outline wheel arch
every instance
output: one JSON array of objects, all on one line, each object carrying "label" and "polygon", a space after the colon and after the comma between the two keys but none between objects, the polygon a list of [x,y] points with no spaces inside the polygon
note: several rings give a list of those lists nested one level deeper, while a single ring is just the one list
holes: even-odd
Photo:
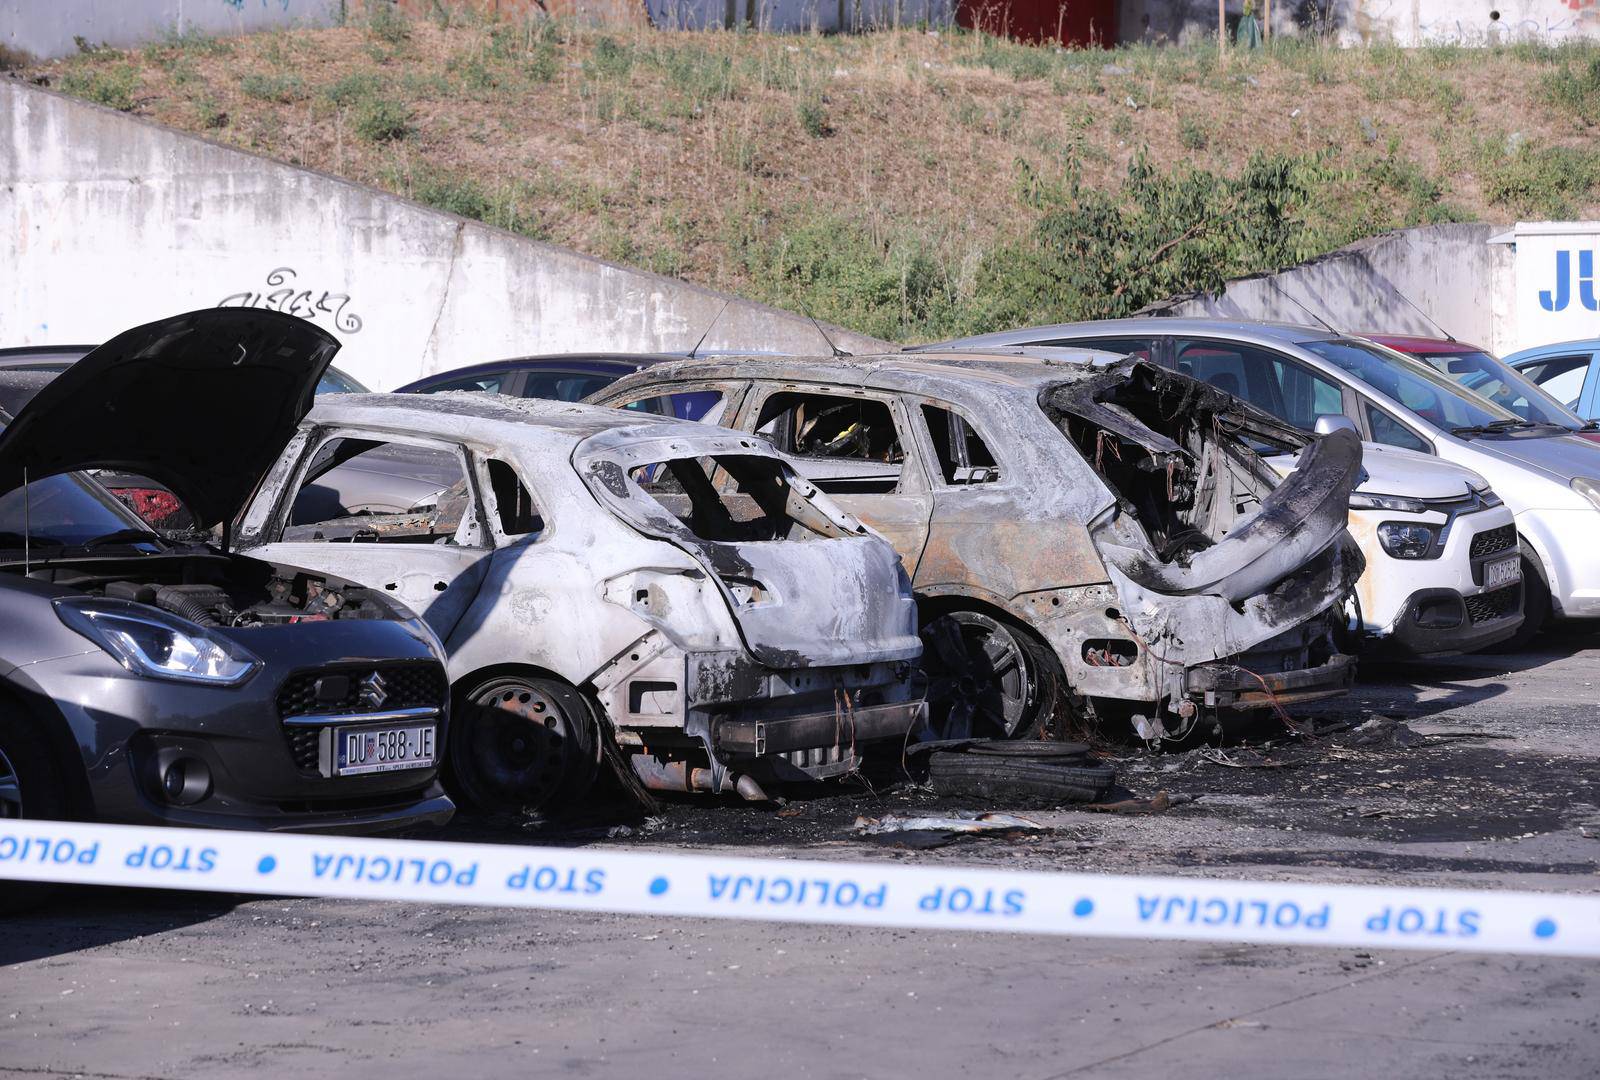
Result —
[{"label": "wheel arch", "polygon": [[66,785],[69,810],[74,820],[92,820],[94,816],[94,801],[82,752],[72,736],[69,723],[46,694],[18,680],[15,674],[0,682],[0,709],[12,709],[42,735],[42,740],[56,762]]}]

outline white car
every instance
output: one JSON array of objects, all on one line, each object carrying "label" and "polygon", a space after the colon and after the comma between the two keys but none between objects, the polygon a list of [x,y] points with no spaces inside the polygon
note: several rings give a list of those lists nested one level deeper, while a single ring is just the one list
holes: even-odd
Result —
[{"label": "white car", "polygon": [[[1514,512],[1522,560],[1524,624],[1509,642],[1513,648],[1529,640],[1547,618],[1597,618],[1600,610],[1600,444],[1576,433],[1582,422],[1563,424],[1532,421],[1477,395],[1419,361],[1359,337],[1286,324],[1181,318],[1148,317],[1021,329],[922,347],[931,350],[1047,345],[1099,349],[1143,356],[1222,388],[1303,429],[1313,430],[1320,416],[1347,416],[1365,441],[1409,449],[1459,464],[1484,477]],[[1516,584],[1507,584],[1495,602],[1509,602]]]},{"label": "white car", "polygon": [[[450,788],[482,809],[507,810],[571,803],[590,785],[607,744],[616,750],[610,761],[656,790],[729,790],[759,800],[767,782],[830,778],[854,771],[869,744],[900,747],[925,712],[914,669],[921,649],[909,580],[892,546],[795,473],[788,460],[762,440],[674,418],[476,393],[337,395],[320,398],[239,519],[237,543],[257,559],[297,553],[307,567],[344,575],[417,611],[446,645],[454,705],[445,754]],[[430,461],[448,488],[431,506],[396,513],[344,506],[319,483],[329,472],[398,453]]]},{"label": "white car", "polygon": [[[1351,495],[1348,528],[1366,559],[1366,568],[1357,584],[1349,626],[1359,631],[1361,651],[1376,657],[1437,657],[1481,650],[1513,637],[1523,622],[1520,590],[1511,588],[1521,580],[1518,538],[1513,514],[1482,477],[1462,467],[1411,451],[1369,443],[1364,445],[1363,464],[1367,477]],[[1285,476],[1293,468],[1294,457],[1276,457],[1271,462]]]}]

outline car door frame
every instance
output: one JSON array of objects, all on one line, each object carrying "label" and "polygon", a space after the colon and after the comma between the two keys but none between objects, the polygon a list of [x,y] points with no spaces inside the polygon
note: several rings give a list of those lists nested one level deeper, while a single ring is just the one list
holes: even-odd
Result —
[{"label": "car door frame", "polygon": [[[824,490],[835,503],[885,536],[898,552],[913,581],[928,543],[934,511],[934,497],[932,483],[914,423],[902,395],[896,391],[864,386],[844,386],[835,382],[757,378],[750,381],[739,410],[726,425],[753,435],[763,406],[774,394],[787,392],[822,394],[879,401],[886,405],[897,428],[904,457],[901,463],[899,491],[884,493],[835,493]],[[920,503],[920,523],[915,523],[916,513],[886,523],[881,516],[859,511],[858,499],[897,499],[904,503]],[[904,490],[908,477],[921,490]],[[786,454],[793,462],[810,460],[799,455]]]},{"label": "car door frame", "polygon": [[[353,438],[445,449],[454,453],[466,480],[468,501],[455,535],[472,540],[444,547],[446,551],[477,554],[448,581],[437,579],[431,587],[437,593],[462,590],[450,598],[456,607],[447,627],[437,626],[438,618],[427,618],[434,604],[422,609],[406,598],[399,584],[405,574],[381,585],[363,581],[341,570],[327,570],[330,575],[360,582],[370,588],[394,595],[425,620],[446,643],[472,606],[496,548],[497,531],[491,527],[472,448],[467,443],[443,437],[331,424],[315,427],[296,440],[298,457],[282,482],[269,495],[259,488],[240,520],[249,517],[255,500],[267,495],[272,500],[257,542],[249,549],[291,549],[312,548],[338,551],[342,548],[389,552],[392,561],[397,549],[411,548],[437,556],[440,546],[283,539],[294,501],[319,450],[334,439]],[[262,555],[270,560],[275,552],[269,550]],[[318,570],[314,560],[306,569]]]}]

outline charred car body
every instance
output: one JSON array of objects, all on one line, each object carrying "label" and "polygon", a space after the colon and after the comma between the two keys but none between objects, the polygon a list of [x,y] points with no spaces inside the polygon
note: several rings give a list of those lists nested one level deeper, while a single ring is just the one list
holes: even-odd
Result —
[{"label": "charred car body", "polygon": [[[1331,642],[1332,623],[1362,569],[1362,558],[1345,531],[1348,497],[1360,474],[1360,443],[1347,431],[1313,439],[1223,393],[1149,363],[1047,351],[800,359],[726,358],[664,363],[624,378],[593,398],[611,406],[669,414],[676,395],[719,395],[707,418],[774,443],[816,487],[893,540],[911,572],[921,610],[936,734],[1030,736],[1043,730],[1060,704],[1130,723],[1147,740],[1210,731],[1230,716],[1343,692],[1354,666]],[[1251,445],[1302,451],[1297,468],[1282,482]]]},{"label": "charred car body", "polygon": [[156,534],[83,469],[130,469],[156,479],[182,497],[205,527],[231,520],[294,429],[338,343],[308,322],[269,311],[218,309],[165,320],[119,334],[42,389],[0,431],[0,815],[244,828],[387,831],[447,821],[454,810],[437,777],[447,706],[442,647],[422,622],[385,594],[333,577],[239,555],[223,545],[172,542]]},{"label": "charred car body", "polygon": [[[892,547],[806,482],[764,441],[688,422],[581,405],[465,393],[345,396],[320,400],[240,521],[239,543],[259,557],[313,566],[394,596],[421,613],[447,645],[456,700],[448,758],[458,791],[483,808],[510,809],[568,802],[586,790],[606,749],[626,757],[619,770],[656,789],[731,791],[759,799],[768,780],[822,779],[851,771],[874,740],[902,741],[924,716],[913,673],[920,645],[908,579]],[[397,514],[357,512],[318,486],[323,475],[396,450],[432,457],[453,480],[434,508]]]}]

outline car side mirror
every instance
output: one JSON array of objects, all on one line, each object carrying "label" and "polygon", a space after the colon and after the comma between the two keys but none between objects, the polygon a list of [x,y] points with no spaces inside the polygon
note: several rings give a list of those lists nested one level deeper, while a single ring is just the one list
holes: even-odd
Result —
[{"label": "car side mirror", "polygon": [[1346,430],[1359,435],[1356,425],[1349,417],[1341,414],[1319,414],[1315,419],[1314,432],[1318,435],[1326,435],[1339,430]]}]

